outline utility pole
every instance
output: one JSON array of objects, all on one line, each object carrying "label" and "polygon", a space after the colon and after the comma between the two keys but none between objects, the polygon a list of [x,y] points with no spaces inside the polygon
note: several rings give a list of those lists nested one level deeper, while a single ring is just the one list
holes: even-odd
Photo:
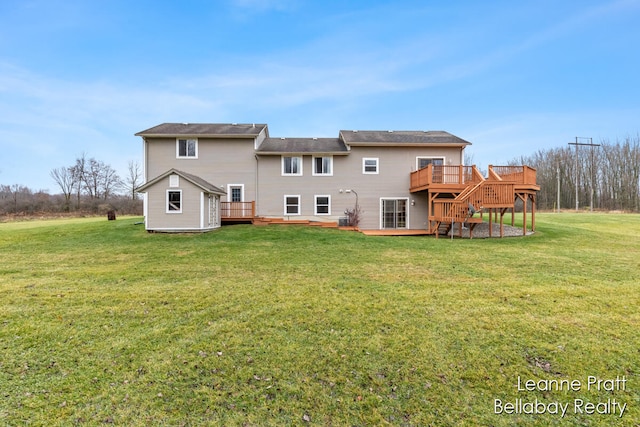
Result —
[{"label": "utility pole", "polygon": [[560,211],[560,171],[559,162],[557,165],[557,209],[557,213],[561,212]]},{"label": "utility pole", "polygon": [[[594,158],[593,155],[593,147],[599,147],[601,144],[593,144],[592,138],[588,137],[575,137],[575,142],[567,144],[571,145],[575,145],[576,156],[575,169],[575,183],[576,187],[575,194],[576,211],[580,210],[579,209],[579,165],[578,146],[591,146],[591,169],[590,173],[591,177],[591,183],[590,188],[591,192],[590,197],[590,210],[593,211],[594,180],[593,171]],[[579,140],[586,141],[590,142],[579,142]]]}]

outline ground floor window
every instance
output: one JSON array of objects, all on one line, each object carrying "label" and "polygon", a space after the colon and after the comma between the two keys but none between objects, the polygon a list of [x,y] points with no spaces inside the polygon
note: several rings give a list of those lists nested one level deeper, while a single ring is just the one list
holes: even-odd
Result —
[{"label": "ground floor window", "polygon": [[235,202],[240,202],[244,201],[244,185],[240,184],[232,184],[228,185],[228,197],[231,199],[228,201]]},{"label": "ground floor window", "polygon": [[167,190],[167,213],[182,213],[182,206],[181,202],[182,196],[182,190]]},{"label": "ground floor window", "polygon": [[284,215],[300,215],[300,195],[284,195]]},{"label": "ground floor window", "polygon": [[315,198],[315,215],[331,215],[330,200],[330,195],[316,195]]},{"label": "ground floor window", "polygon": [[392,228],[390,229],[403,228],[407,228],[408,224],[408,213],[407,211],[408,199],[381,199],[381,225],[383,229]]}]

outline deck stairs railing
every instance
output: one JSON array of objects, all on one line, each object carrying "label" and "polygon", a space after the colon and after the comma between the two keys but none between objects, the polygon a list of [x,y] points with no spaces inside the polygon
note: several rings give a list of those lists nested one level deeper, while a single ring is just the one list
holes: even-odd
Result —
[{"label": "deck stairs railing", "polygon": [[437,234],[447,234],[456,223],[462,225],[466,223],[472,228],[478,223],[482,222],[482,218],[474,217],[474,212],[480,212],[484,209],[507,208],[513,208],[515,201],[515,186],[516,182],[524,181],[524,175],[519,173],[520,171],[527,172],[522,166],[518,169],[509,170],[506,174],[507,179],[490,167],[488,179],[480,176],[480,180],[476,182],[470,180],[468,185],[454,198],[436,198],[433,202],[433,212],[429,218],[430,232]]}]

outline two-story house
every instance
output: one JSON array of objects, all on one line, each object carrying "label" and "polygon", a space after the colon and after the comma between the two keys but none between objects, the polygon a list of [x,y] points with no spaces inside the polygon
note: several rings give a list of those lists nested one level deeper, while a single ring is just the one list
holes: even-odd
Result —
[{"label": "two-story house", "polygon": [[[444,131],[340,131],[337,138],[271,138],[266,124],[219,124],[165,123],[137,133],[143,141],[145,183],[137,190],[144,194],[144,210],[146,229],[150,231],[206,231],[219,227],[223,221],[263,219],[302,220],[333,222],[344,221],[345,211],[359,208],[360,216],[358,225],[360,229],[385,229],[430,230],[434,196],[446,191],[441,187],[436,194],[414,173],[429,171],[429,182],[462,184],[464,149],[471,143]],[[457,187],[446,197],[455,197],[464,187]],[[464,177],[472,175],[465,170]]]}]

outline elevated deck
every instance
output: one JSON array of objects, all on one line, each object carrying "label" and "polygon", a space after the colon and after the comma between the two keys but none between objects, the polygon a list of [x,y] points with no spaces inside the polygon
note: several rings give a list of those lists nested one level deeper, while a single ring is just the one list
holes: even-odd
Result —
[{"label": "elevated deck", "polygon": [[536,170],[528,166],[489,166],[488,177],[483,177],[476,166],[448,165],[430,165],[410,174],[410,192],[415,193],[426,192],[428,199],[428,212],[429,225],[428,232],[437,236],[447,232],[456,224],[470,223],[475,225],[478,221],[473,214],[488,212],[490,222],[493,213],[500,214],[501,234],[504,214],[511,208],[512,214],[512,223],[516,200],[521,200],[523,204],[523,235],[527,232],[526,225],[527,202],[531,200],[532,230],[535,230],[535,201],[536,193],[540,188],[536,182]]}]

